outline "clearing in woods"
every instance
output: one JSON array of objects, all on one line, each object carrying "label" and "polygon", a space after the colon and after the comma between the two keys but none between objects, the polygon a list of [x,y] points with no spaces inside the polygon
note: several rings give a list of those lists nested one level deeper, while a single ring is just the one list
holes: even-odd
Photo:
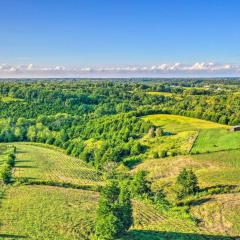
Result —
[{"label": "clearing in woods", "polygon": [[188,117],[176,115],[164,114],[155,114],[153,115],[148,115],[143,117],[144,120],[149,121],[155,125],[161,127],[166,131],[174,133],[185,131],[196,131],[201,129],[205,129],[220,128],[227,129],[231,128],[229,126],[216,123],[208,121],[195,118]]}]

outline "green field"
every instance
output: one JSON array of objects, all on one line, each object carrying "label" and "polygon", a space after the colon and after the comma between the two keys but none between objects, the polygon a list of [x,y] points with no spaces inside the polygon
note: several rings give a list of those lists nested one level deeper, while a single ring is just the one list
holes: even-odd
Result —
[{"label": "green field", "polygon": [[87,185],[94,185],[99,183],[99,178],[95,170],[86,165],[87,164],[78,159],[68,156],[61,151],[52,149],[45,145],[45,147],[39,144],[14,143],[17,148],[17,156],[16,167],[13,175],[17,178],[26,178],[36,180],[43,180],[50,181],[65,182],[74,184]]},{"label": "green field", "polygon": [[196,162],[201,163],[205,163],[206,167],[198,170],[198,175],[204,184],[205,185],[219,185],[217,184],[228,185],[230,184],[235,185],[239,185],[240,183],[240,150],[233,150],[229,151],[224,151],[194,155],[190,157]]},{"label": "green field", "polygon": [[200,153],[218,151],[225,150],[240,149],[240,132],[230,132],[229,130],[223,129],[204,129],[199,132],[199,133],[198,137],[193,147],[192,152],[195,153]]},{"label": "green field", "polygon": [[167,92],[146,92],[147,94],[154,95],[160,95],[168,97],[172,97],[173,95],[173,93]]},{"label": "green field", "polygon": [[95,202],[97,202],[98,195],[94,192],[70,189],[60,188],[45,186],[17,186],[8,188],[7,190],[1,204],[0,213],[0,219],[1,223],[0,228],[0,239],[25,239],[38,240],[49,239],[54,240],[87,239],[87,236],[93,225],[92,223],[95,217]]},{"label": "green field", "polygon": [[[163,138],[169,145],[168,149],[175,149],[179,150],[178,143],[183,149],[186,145],[185,151],[177,151],[181,153],[186,153],[186,149],[190,149],[192,153],[203,153],[227,150],[240,149],[240,132],[233,132],[229,131],[230,126],[220,124],[208,121],[192,118],[181,116],[165,114],[157,114],[155,115],[150,115],[143,117],[144,120],[152,122],[156,126],[160,126],[165,131],[176,134],[173,136]],[[192,134],[192,138],[187,137],[193,131],[197,132],[194,139],[194,133]],[[174,144],[174,137],[177,140]],[[157,145],[161,148],[161,144]],[[192,146],[188,147],[190,143]],[[184,139],[184,133],[186,137]]]},{"label": "green field", "polygon": [[23,102],[23,100],[19,98],[16,98],[8,96],[0,96],[0,101],[5,102],[16,102],[20,101]]}]

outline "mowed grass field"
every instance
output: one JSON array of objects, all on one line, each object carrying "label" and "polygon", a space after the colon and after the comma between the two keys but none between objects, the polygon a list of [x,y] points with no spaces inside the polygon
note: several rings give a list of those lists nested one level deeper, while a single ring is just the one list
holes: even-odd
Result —
[{"label": "mowed grass field", "polygon": [[200,153],[217,151],[226,150],[236,149],[240,149],[240,132],[230,132],[229,130],[225,129],[201,129],[199,133],[198,137],[192,149],[193,154],[194,153]]},{"label": "mowed grass field", "polygon": [[240,230],[240,193],[236,193],[234,194],[228,194],[214,195],[210,197],[201,198],[199,201],[200,203],[202,200],[202,204],[197,204],[191,207],[191,214],[198,219],[199,219],[200,223],[199,225],[203,230],[213,234],[217,232],[222,235],[239,236]]},{"label": "mowed grass field", "polygon": [[44,147],[45,146],[40,144],[18,143],[13,143],[17,148],[17,157],[14,175],[17,178],[27,178],[33,180],[41,180],[61,182],[84,185],[95,185],[99,183],[100,179],[96,171],[92,168],[91,168],[82,161],[73,157],[67,155],[61,151],[54,149],[48,148],[48,146]]},{"label": "mowed grass field", "polygon": [[0,239],[51,240],[77,240],[81,239],[86,240],[94,225],[95,217],[96,203],[98,200],[98,194],[95,192],[46,186],[14,186],[7,189],[4,197],[1,203],[0,214]]}]

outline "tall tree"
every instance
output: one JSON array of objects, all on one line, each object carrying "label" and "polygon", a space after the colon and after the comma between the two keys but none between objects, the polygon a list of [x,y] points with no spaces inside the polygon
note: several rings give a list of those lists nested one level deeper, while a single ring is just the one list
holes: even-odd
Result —
[{"label": "tall tree", "polygon": [[99,206],[97,211],[96,234],[97,239],[102,240],[111,240],[121,236],[123,234],[128,230],[132,223],[132,210],[130,198],[130,195],[125,184],[119,185],[117,181],[112,180],[103,188],[100,195]]}]

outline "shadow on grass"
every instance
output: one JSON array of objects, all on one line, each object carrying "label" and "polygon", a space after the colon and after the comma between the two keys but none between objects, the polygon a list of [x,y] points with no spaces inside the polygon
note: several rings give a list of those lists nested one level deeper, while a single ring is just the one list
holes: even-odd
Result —
[{"label": "shadow on grass", "polygon": [[14,162],[19,163],[26,163],[33,162],[35,161],[29,160],[17,160]]},{"label": "shadow on grass", "polygon": [[8,234],[0,234],[0,239],[10,238],[11,239],[23,239],[28,237],[26,236],[18,235]]},{"label": "shadow on grass", "polygon": [[189,205],[194,206],[202,205],[203,204],[213,199],[211,198],[203,198],[201,199],[193,200],[189,202]]},{"label": "shadow on grass", "polygon": [[14,167],[16,168],[36,168],[36,167],[25,165],[21,165],[19,166]]},{"label": "shadow on grass", "polygon": [[164,232],[141,230],[130,230],[127,235],[123,238],[120,240],[236,240],[240,239],[240,236],[233,237],[229,236],[213,235],[209,235],[192,233],[188,233],[168,232]]}]

